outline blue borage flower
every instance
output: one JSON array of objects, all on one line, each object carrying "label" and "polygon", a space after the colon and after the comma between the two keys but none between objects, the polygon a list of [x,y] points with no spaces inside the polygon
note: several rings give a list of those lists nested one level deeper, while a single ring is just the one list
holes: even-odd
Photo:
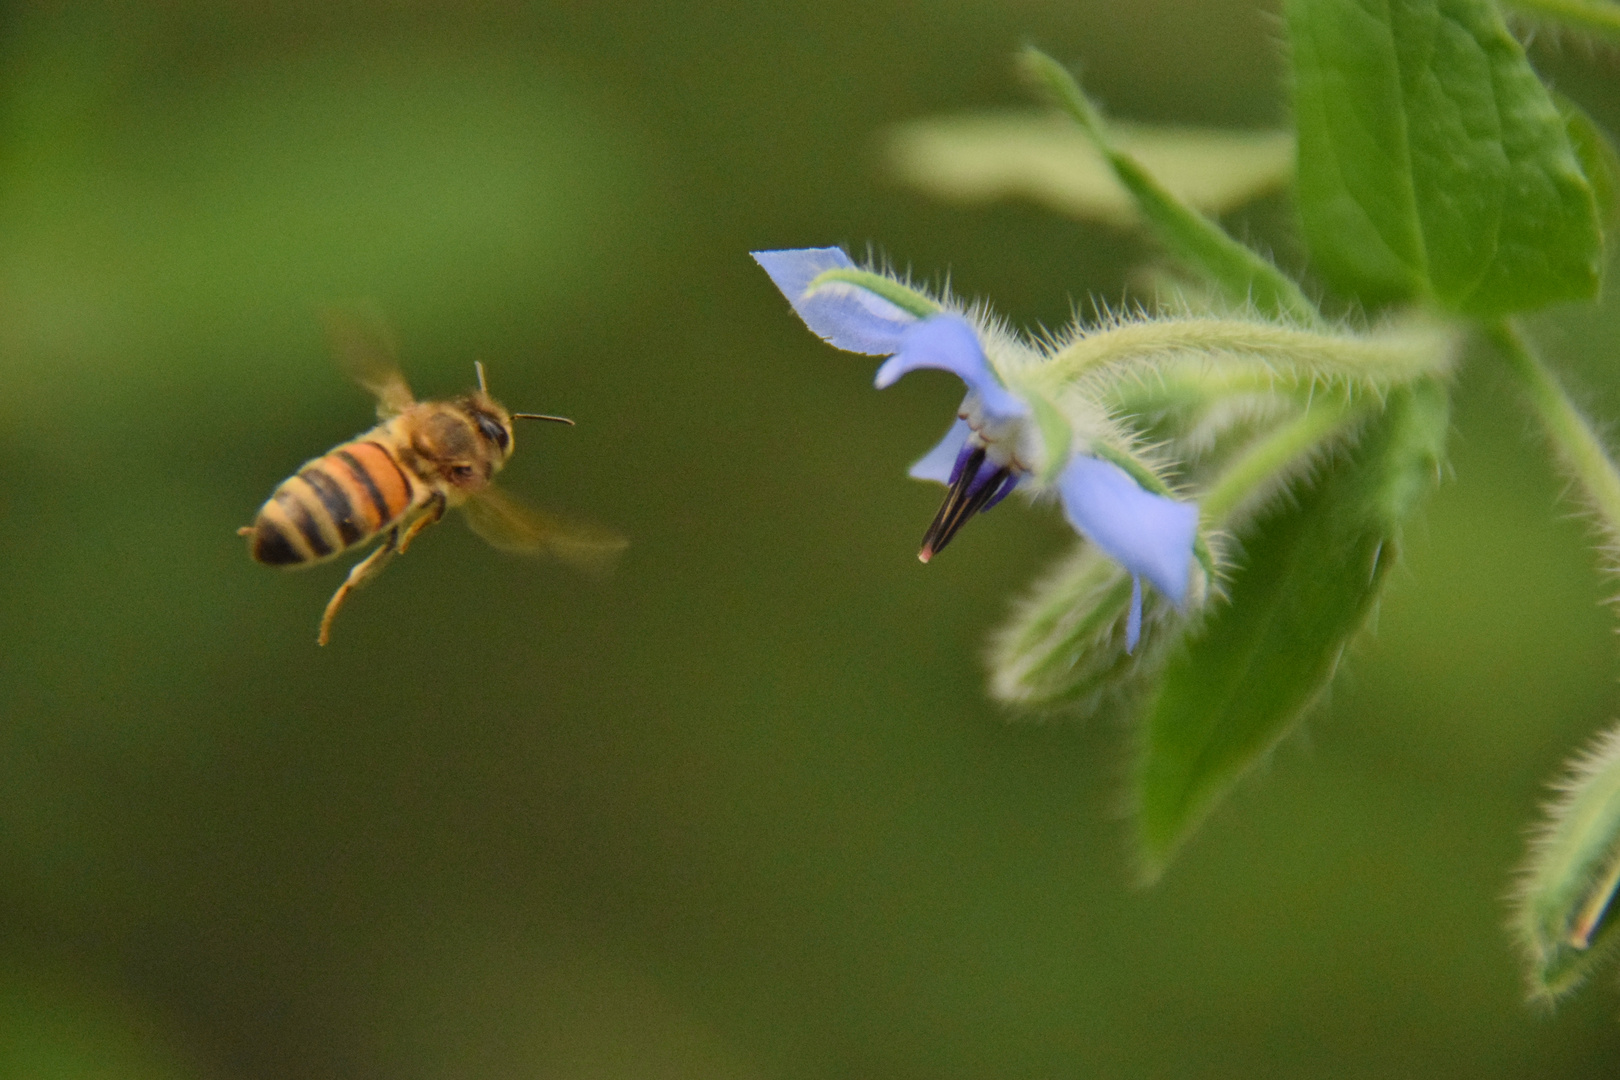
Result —
[{"label": "blue borage flower", "polygon": [[961,378],[967,389],[956,420],[939,444],[910,468],[911,477],[945,483],[947,496],[923,538],[918,558],[928,563],[974,515],[988,511],[1017,487],[1055,487],[1070,525],[1132,574],[1133,590],[1126,632],[1127,649],[1134,649],[1141,632],[1143,577],[1179,606],[1186,600],[1199,516],[1197,506],[1146,490],[1120,466],[1086,451],[1098,449],[1095,438],[1068,452],[1063,462],[1044,461],[1052,443],[1041,436],[1039,411],[1054,409],[1048,401],[1009,385],[986,350],[986,342],[1001,356],[1004,371],[1039,365],[1041,356],[1028,346],[980,328],[961,313],[940,309],[900,286],[887,298],[878,291],[888,281],[871,274],[861,285],[839,277],[840,272],[862,273],[838,247],[754,252],[754,257],[812,331],[840,350],[889,357],[878,370],[874,384],[881,390],[919,367],[946,370]]}]

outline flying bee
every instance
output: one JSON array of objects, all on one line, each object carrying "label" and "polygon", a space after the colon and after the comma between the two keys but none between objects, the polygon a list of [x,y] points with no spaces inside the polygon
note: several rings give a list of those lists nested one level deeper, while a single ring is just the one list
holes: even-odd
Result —
[{"label": "flying bee", "polygon": [[565,417],[511,412],[489,394],[482,364],[476,363],[477,389],[450,400],[416,401],[398,365],[392,339],[380,321],[352,312],[328,313],[327,329],[341,367],[376,398],[379,425],[312,460],[279,485],[258,512],[253,524],[237,531],[248,538],[251,557],[266,565],[294,568],[316,565],[382,537],[381,544],[352,568],[327,605],[319,627],[318,644],[328,644],[332,622],[351,592],[374,579],[424,528],[441,520],[447,508],[460,507],[473,531],[498,549],[527,554],[549,554],[586,570],[605,570],[627,543],[622,537],[591,525],[569,521],[529,508],[491,484],[514,450],[514,421],[522,419],[574,424]]}]

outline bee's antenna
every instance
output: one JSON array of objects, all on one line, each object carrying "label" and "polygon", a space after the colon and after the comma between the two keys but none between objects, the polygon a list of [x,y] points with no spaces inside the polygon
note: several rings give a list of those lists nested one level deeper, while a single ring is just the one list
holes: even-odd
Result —
[{"label": "bee's antenna", "polygon": [[[530,419],[562,423],[572,426],[576,423],[570,418],[544,414],[518,413],[509,413],[510,419]],[[487,385],[484,366],[481,361],[475,361],[475,368],[478,378],[478,383],[480,391],[487,393]]]}]

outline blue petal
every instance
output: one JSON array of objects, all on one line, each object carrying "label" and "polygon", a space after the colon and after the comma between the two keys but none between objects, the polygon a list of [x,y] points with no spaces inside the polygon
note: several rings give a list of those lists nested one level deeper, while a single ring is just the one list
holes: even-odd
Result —
[{"label": "blue petal", "polygon": [[1143,607],[1143,595],[1140,576],[1132,576],[1132,592],[1126,627],[1126,653],[1132,653],[1140,639]]},{"label": "blue petal", "polygon": [[891,355],[899,349],[903,333],[918,322],[915,316],[863,289],[850,286],[819,289],[812,295],[805,295],[810,283],[826,270],[858,268],[840,248],[832,247],[752,252],[752,256],[791,303],[795,311],[814,333],[841,350],[873,355]]},{"label": "blue petal", "polygon": [[981,402],[985,418],[993,422],[1013,420],[1029,415],[1028,404],[1010,392],[990,366],[973,325],[960,315],[941,313],[920,321],[906,331],[895,354],[879,368],[874,384],[880,389],[890,386],[904,374],[923,367],[956,373]]},{"label": "blue petal", "polygon": [[1078,453],[1059,476],[1057,482],[1067,517],[1073,526],[1132,574],[1145,577],[1178,606],[1185,600],[1199,514],[1196,505],[1145,491],[1117,465]]},{"label": "blue petal", "polygon": [[957,419],[941,441],[923,457],[911,466],[908,475],[915,479],[933,481],[949,485],[956,461],[972,430],[965,420]]}]

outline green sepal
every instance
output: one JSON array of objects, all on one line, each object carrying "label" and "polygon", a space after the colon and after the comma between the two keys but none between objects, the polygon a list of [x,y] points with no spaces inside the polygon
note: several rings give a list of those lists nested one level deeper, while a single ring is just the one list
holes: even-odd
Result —
[{"label": "green sepal", "polygon": [[1030,404],[1046,457],[1038,475],[1038,480],[1042,485],[1051,484],[1069,461],[1073,442],[1073,431],[1070,424],[1053,403],[1039,392],[1027,392],[1024,396]]},{"label": "green sepal", "polygon": [[1337,287],[1368,302],[1421,297],[1470,315],[1492,316],[1595,295],[1601,272],[1601,236],[1593,195],[1558,110],[1490,0],[1288,0],[1286,15],[1292,54],[1299,158],[1296,185],[1303,230],[1315,265]]},{"label": "green sepal", "polygon": [[805,293],[810,294],[830,284],[839,283],[856,286],[885,300],[919,318],[926,318],[942,311],[942,306],[927,296],[889,277],[874,272],[858,269],[838,268],[822,272],[809,283]]},{"label": "green sepal", "polygon": [[1620,728],[1608,731],[1572,769],[1570,778],[1559,785],[1562,794],[1548,810],[1549,820],[1532,843],[1532,854],[1521,880],[1515,925],[1526,959],[1531,997],[1549,1001],[1576,989],[1592,970],[1620,950],[1620,921],[1612,907],[1620,865]]},{"label": "green sepal", "polygon": [[1233,239],[1220,226],[1178,199],[1132,157],[1114,147],[1102,118],[1070,73],[1057,61],[1033,48],[1026,48],[1020,57],[1023,70],[1036,85],[1050,94],[1092,140],[1170,254],[1214,284],[1229,300],[1240,305],[1251,305],[1262,314],[1306,322],[1319,321],[1319,314],[1294,281],[1258,253]]},{"label": "green sepal", "polygon": [[[994,638],[989,657],[991,695],[1001,701],[1024,709],[1090,708],[1104,698],[1121,693],[1139,672],[1137,664],[1124,649],[1124,622],[1133,588],[1128,572],[1090,543],[1084,543],[1034,586],[1009,623]],[[1150,613],[1160,610],[1156,594],[1148,598]],[[1146,640],[1156,640],[1157,633],[1144,633]]]},{"label": "green sepal", "polygon": [[1143,865],[1149,879],[1160,873],[1175,851],[1239,777],[1284,736],[1329,683],[1344,648],[1369,617],[1395,556],[1401,525],[1436,480],[1450,411],[1447,387],[1435,380],[1423,380],[1391,391],[1384,410],[1364,426],[1359,439],[1338,461],[1326,463],[1316,484],[1296,483],[1295,499],[1280,499],[1242,534],[1242,559],[1225,580],[1226,596],[1169,660],[1146,711],[1135,793]]}]

